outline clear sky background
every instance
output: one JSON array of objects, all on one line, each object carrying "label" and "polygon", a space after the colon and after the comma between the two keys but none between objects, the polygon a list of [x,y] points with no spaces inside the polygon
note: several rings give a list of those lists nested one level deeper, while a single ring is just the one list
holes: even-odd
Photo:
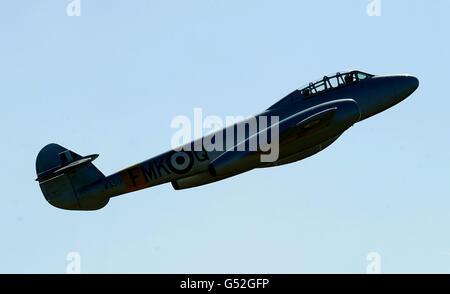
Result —
[{"label": "clear sky background", "polygon": [[[370,17],[365,13],[369,0],[315,1],[281,1],[179,0],[141,1],[81,0],[81,17],[68,17],[65,12],[70,0],[46,1],[8,0],[0,4],[0,124],[1,136],[0,273],[66,273],[67,253],[74,251],[81,255],[81,273],[366,273],[368,252],[380,253],[382,273],[450,273],[450,131],[450,77],[450,0],[382,0],[381,17]],[[95,165],[107,175],[168,150],[174,130],[169,124],[176,115],[193,116],[193,107],[202,107],[204,115],[252,115],[260,112],[303,84],[327,74],[348,69],[357,69],[375,74],[408,73],[419,77],[420,87],[412,96],[394,107],[351,128],[329,148],[303,161],[275,168],[255,170],[224,181],[188,190],[175,191],[169,183],[112,199],[104,209],[92,212],[65,211],[53,207],[46,202],[35,179],[35,158],[42,147],[53,141],[82,155],[100,153]]]}]

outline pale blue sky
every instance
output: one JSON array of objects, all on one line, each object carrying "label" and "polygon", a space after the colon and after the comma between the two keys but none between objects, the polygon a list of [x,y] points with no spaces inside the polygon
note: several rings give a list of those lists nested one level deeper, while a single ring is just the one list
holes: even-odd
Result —
[{"label": "pale blue sky", "polygon": [[[366,13],[367,0],[325,1],[281,1],[179,0],[143,1],[81,0],[81,17],[67,17],[65,9],[70,0],[46,1],[2,1],[0,13],[0,87],[1,163],[0,176],[2,180],[0,273],[65,273],[66,255],[72,251],[80,252],[82,273],[364,273],[367,265],[366,255],[374,250],[381,255],[381,270],[385,273],[450,273],[450,175],[449,136],[450,2],[446,0],[382,0],[382,16],[369,18]],[[420,87],[411,97],[395,107],[353,127],[328,149],[306,160],[277,168],[257,170],[217,183],[184,191],[174,191],[170,183],[112,199],[104,209],[93,212],[75,212],[60,210],[47,204],[35,180],[35,158],[40,149],[49,142],[58,143],[81,154],[100,153],[95,165],[107,175],[169,149],[172,133],[170,122],[175,115],[193,116],[193,107],[202,107],[204,115],[249,115],[258,113],[301,85],[329,73],[347,69],[358,69],[376,74],[410,73],[420,78]]]}]

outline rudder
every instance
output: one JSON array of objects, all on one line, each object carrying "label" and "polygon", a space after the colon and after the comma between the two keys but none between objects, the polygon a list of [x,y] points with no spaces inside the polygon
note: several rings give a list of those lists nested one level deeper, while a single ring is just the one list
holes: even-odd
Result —
[{"label": "rudder", "polygon": [[40,187],[47,201],[52,205],[59,208],[71,210],[94,210],[102,208],[108,203],[109,199],[99,195],[98,197],[92,196],[86,197],[82,196],[80,192],[83,188],[101,181],[105,176],[91,163],[98,155],[81,156],[72,151],[57,144],[52,143],[44,147],[39,153],[36,160],[36,170]]}]

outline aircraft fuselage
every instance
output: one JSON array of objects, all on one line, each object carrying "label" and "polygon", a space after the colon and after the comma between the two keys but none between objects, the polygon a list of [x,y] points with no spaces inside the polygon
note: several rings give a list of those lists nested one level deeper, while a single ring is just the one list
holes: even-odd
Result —
[{"label": "aircraft fuselage", "polygon": [[[106,177],[98,177],[99,179],[78,189],[66,197],[56,197],[56,192],[42,184],[52,177],[51,172],[65,169],[64,164],[52,165],[50,171],[38,173],[38,178],[46,198],[51,204],[61,208],[90,210],[103,207],[111,197],[170,182],[175,189],[191,188],[224,179],[255,168],[268,167],[295,162],[319,152],[331,144],[346,130],[356,123],[368,118],[395,105],[413,93],[418,86],[417,78],[407,75],[374,76],[355,71],[325,78],[302,89],[294,91],[261,113],[245,120],[185,145],[183,149],[171,150]],[[258,140],[257,150],[247,150],[251,143],[253,136],[265,134],[271,140],[277,140],[278,145],[276,160],[266,162],[261,160],[261,155],[267,153]],[[205,140],[211,143],[211,138],[221,138],[222,148],[211,150],[205,146]],[[245,127],[251,122],[257,122],[256,133]],[[76,172],[67,174],[68,179],[73,183]],[[264,125],[261,118],[265,118],[272,124]],[[245,134],[238,135],[241,126]],[[48,177],[39,179],[39,173]],[[277,132],[276,138],[269,137]],[[240,150],[239,146],[248,148]],[[83,158],[79,157],[77,163]]]}]

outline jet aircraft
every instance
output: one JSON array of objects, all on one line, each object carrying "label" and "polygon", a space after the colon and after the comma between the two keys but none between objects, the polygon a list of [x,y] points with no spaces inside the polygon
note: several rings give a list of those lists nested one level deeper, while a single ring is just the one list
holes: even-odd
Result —
[{"label": "jet aircraft", "polygon": [[[207,136],[183,146],[193,148],[174,149],[105,177],[91,162],[99,155],[81,156],[70,150],[54,143],[45,146],[39,153],[36,160],[37,180],[47,201],[55,207],[70,210],[96,210],[105,206],[111,197],[170,182],[175,190],[190,188],[214,182],[257,168],[270,167],[296,162],[319,152],[334,142],[345,131],[355,124],[383,111],[402,101],[418,88],[419,80],[411,75],[374,75],[355,70],[330,75],[294,91],[253,118],[270,117],[277,117],[278,121],[270,126],[258,128],[256,135],[244,127],[245,133],[241,139],[235,134],[231,137],[226,137],[225,132],[238,130],[240,124],[245,126],[248,120],[227,127],[214,133],[209,139],[213,141],[215,136],[224,138],[224,150],[206,150],[203,141]],[[269,140],[278,140],[279,155],[275,161],[267,162],[260,160],[265,151],[258,140],[256,149],[242,148],[238,146],[249,146],[252,138],[265,132],[268,137],[275,125],[279,135]]]}]

